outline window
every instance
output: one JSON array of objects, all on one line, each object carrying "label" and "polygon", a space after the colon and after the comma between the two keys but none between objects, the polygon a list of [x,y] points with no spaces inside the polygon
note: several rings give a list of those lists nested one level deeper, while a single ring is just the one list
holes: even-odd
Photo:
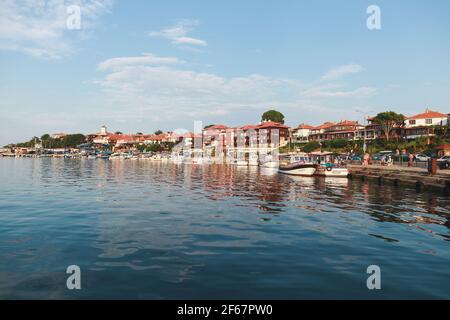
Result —
[{"label": "window", "polygon": [[432,119],[426,119],[426,124],[432,124]]},{"label": "window", "polygon": [[409,120],[409,124],[411,125],[415,125],[416,124],[416,120]]}]

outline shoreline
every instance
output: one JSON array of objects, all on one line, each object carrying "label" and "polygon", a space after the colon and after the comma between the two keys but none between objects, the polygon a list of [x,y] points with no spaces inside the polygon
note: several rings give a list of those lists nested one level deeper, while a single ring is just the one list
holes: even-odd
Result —
[{"label": "shoreline", "polygon": [[358,178],[362,180],[370,179],[371,180],[376,180],[381,185],[386,183],[390,183],[399,186],[403,185],[414,186],[418,191],[427,190],[440,190],[446,195],[450,195],[450,170],[439,170],[434,176],[428,173],[427,169],[425,169],[414,167],[404,167],[398,166],[384,167],[377,165],[371,165],[367,166],[350,164],[346,166],[349,170],[351,179]]}]

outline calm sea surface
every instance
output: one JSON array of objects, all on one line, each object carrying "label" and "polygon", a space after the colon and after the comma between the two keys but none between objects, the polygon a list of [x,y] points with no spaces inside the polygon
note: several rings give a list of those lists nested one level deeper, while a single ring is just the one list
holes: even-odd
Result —
[{"label": "calm sea surface", "polygon": [[[145,161],[45,159],[4,159],[0,160],[0,299],[36,298],[40,299],[133,298],[153,299],[278,298],[292,299],[305,298],[450,298],[450,199],[439,194],[419,193],[415,190],[358,181],[311,178],[293,178],[276,174],[270,170],[212,165],[208,166],[175,165]],[[76,264],[81,268],[82,291],[66,290],[66,267]],[[369,291],[366,286],[368,265],[378,265],[381,269],[382,291]]]}]

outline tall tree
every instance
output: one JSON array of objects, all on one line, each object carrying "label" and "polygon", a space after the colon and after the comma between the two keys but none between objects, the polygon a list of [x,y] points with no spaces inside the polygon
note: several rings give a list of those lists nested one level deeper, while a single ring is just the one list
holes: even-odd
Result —
[{"label": "tall tree", "polygon": [[280,112],[276,110],[270,110],[263,113],[262,117],[262,121],[271,121],[276,122],[282,124],[284,124],[284,115]]},{"label": "tall tree", "polygon": [[390,140],[392,130],[396,127],[401,127],[404,125],[405,117],[403,114],[399,114],[392,111],[386,111],[388,112],[384,112],[377,114],[377,115],[373,120],[373,122],[380,125],[385,135],[386,141]]},{"label": "tall tree", "polygon": [[154,132],[155,135],[159,135],[163,134],[163,131],[162,130],[158,130]]}]

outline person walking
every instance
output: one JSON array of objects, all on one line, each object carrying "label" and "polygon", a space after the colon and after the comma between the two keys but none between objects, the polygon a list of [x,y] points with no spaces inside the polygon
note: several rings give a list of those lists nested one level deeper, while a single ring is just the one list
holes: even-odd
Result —
[{"label": "person walking", "polygon": [[369,161],[370,157],[369,153],[365,153],[363,159],[363,164],[364,166],[368,166],[369,165]]},{"label": "person walking", "polygon": [[414,154],[410,153],[408,157],[408,167],[412,167],[413,166],[414,158],[415,157]]}]

